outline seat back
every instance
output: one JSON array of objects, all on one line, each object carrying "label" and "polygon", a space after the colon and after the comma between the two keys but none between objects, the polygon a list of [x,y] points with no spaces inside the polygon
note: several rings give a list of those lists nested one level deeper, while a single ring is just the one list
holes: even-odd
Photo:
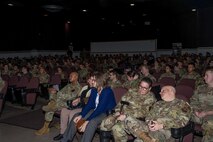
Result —
[{"label": "seat back", "polygon": [[191,97],[194,93],[194,89],[189,86],[183,85],[178,85],[175,87],[176,91],[176,97],[180,99],[182,99],[186,101],[189,101]]},{"label": "seat back", "polygon": [[39,78],[37,77],[32,77],[26,87],[26,89],[38,89],[39,87]]},{"label": "seat back", "polygon": [[8,85],[9,86],[16,86],[18,82],[19,81],[18,76],[12,76],[9,78]]},{"label": "seat back", "polygon": [[16,87],[16,88],[25,87],[26,87],[29,82],[29,78],[26,76],[22,76],[18,81]]},{"label": "seat back", "polygon": [[58,74],[53,74],[50,79],[50,80],[49,84],[52,85],[60,85],[61,83],[61,76]]},{"label": "seat back", "polygon": [[126,88],[122,87],[115,87],[117,88],[113,88],[114,96],[115,94],[116,103],[118,103],[121,99],[124,94],[128,91]]},{"label": "seat back", "polygon": [[1,75],[2,79],[3,80],[8,82],[10,78],[9,75],[5,74],[6,75]]},{"label": "seat back", "polygon": [[160,79],[159,82],[161,84],[161,88],[162,87],[166,85],[170,85],[174,87],[175,87],[176,83],[175,79],[171,77],[164,77]]},{"label": "seat back", "polygon": [[32,106],[31,109],[34,109],[35,103],[36,105],[37,96],[37,92],[39,89],[39,78],[37,77],[32,77],[26,87],[27,91],[25,97],[24,95],[25,99],[24,99],[25,101],[25,105],[30,105]]},{"label": "seat back", "polygon": [[191,87],[193,89],[195,89],[195,81],[197,80],[193,79],[192,79],[185,78],[181,79],[177,85],[183,85]]}]

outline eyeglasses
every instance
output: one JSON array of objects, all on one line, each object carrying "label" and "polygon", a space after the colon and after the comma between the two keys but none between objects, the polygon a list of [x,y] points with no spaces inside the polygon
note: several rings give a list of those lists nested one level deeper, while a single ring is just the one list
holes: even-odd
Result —
[{"label": "eyeglasses", "polygon": [[145,91],[146,91],[150,88],[142,87],[144,86],[139,86],[139,89],[141,89]]}]

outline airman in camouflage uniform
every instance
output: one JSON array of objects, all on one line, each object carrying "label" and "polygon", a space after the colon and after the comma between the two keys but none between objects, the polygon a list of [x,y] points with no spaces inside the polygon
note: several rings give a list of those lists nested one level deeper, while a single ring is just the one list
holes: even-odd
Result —
[{"label": "airman in camouflage uniform", "polygon": [[[114,114],[109,116],[101,122],[101,130],[107,132],[111,131],[112,130],[114,138],[115,136],[115,141],[117,142],[118,138],[122,138],[121,142],[122,141],[127,141],[127,136],[125,126],[124,120],[127,116],[131,116],[134,118],[143,119],[147,115],[149,111],[151,106],[156,102],[156,99],[153,93],[151,92],[150,91],[152,83],[152,81],[148,78],[144,78],[141,82],[139,87],[138,92],[131,90],[124,95],[121,100],[118,104],[115,109],[115,113]],[[126,103],[126,104],[124,103],[125,101]]]},{"label": "airman in camouflage uniform", "polygon": [[183,75],[187,73],[186,69],[183,67],[183,62],[182,61],[178,61],[174,68],[174,73],[178,75],[181,79]]},{"label": "airman in camouflage uniform", "polygon": [[45,111],[45,121],[44,125],[40,130],[36,131],[36,135],[41,135],[45,134],[49,132],[49,128],[48,127],[53,118],[54,112],[60,110],[64,107],[68,108],[67,103],[68,100],[72,100],[77,98],[81,90],[81,86],[78,82],[78,73],[76,72],[71,72],[70,75],[70,81],[71,83],[67,85],[62,89],[56,93],[56,90],[54,89],[50,89],[50,101],[48,104],[48,105],[42,107],[43,111]]},{"label": "airman in camouflage uniform", "polygon": [[166,65],[166,70],[165,68],[166,72],[162,74],[161,75],[158,80],[160,81],[163,77],[170,77],[174,79],[175,79],[175,75],[176,74],[172,73],[172,67],[170,65]]},{"label": "airman in camouflage uniform", "polygon": [[190,103],[192,107],[194,112],[193,115],[192,120],[197,123],[202,125],[203,131],[203,136],[204,134],[202,141],[205,142],[212,142],[213,140],[213,67],[208,67],[206,70],[204,79],[205,79],[206,84],[205,85],[197,86],[199,87],[195,90],[194,94],[190,100]]},{"label": "airman in camouflage uniform", "polygon": [[[127,117],[125,121],[125,125],[127,130],[136,137],[137,137],[137,142],[164,142],[171,137],[171,134],[170,129],[173,128],[177,128],[182,127],[186,125],[190,119],[191,113],[191,109],[190,105],[186,102],[175,98],[175,88],[171,86],[164,86],[161,90],[160,95],[161,93],[162,100],[155,103],[152,107],[145,120],[146,121],[141,121],[131,116]],[[119,140],[115,142],[119,142],[121,140]]]},{"label": "airman in camouflage uniform", "polygon": [[182,77],[179,81],[180,83],[181,79],[187,78],[188,79],[194,79],[195,81],[195,88],[196,88],[200,85],[204,84],[204,82],[200,75],[201,74],[199,74],[193,70],[195,70],[195,65],[193,63],[189,63],[188,66],[188,73],[187,73],[184,75]]},{"label": "airman in camouflage uniform", "polygon": [[108,87],[109,86],[112,88],[114,88],[122,86],[122,84],[120,80],[118,79],[118,75],[116,71],[115,70],[111,70],[109,73]]},{"label": "airman in camouflage uniform", "polygon": [[79,78],[80,82],[86,82],[86,78],[88,74],[88,70],[87,69],[83,63],[82,62],[79,66],[80,68],[79,72],[78,70]]},{"label": "airman in camouflage uniform", "polygon": [[127,74],[127,81],[122,84],[124,85],[121,85],[125,88],[133,90],[137,90],[140,82],[139,75],[134,71],[129,71]]},{"label": "airman in camouflage uniform", "polygon": [[40,94],[40,96],[41,96],[47,99],[49,98],[48,91],[47,87],[48,89],[48,85],[50,78],[50,76],[47,72],[45,68],[46,67],[41,66],[39,70],[39,73],[36,77],[40,78],[39,79]]},{"label": "airman in camouflage uniform", "polygon": [[156,82],[156,78],[152,75],[151,75],[149,71],[149,67],[146,65],[141,65],[140,67],[141,73],[140,77],[141,79],[145,77],[147,77],[151,79],[153,83]]}]

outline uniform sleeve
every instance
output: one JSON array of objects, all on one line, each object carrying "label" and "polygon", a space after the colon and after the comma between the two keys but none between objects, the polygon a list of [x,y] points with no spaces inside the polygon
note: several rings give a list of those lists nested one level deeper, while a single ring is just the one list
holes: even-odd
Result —
[{"label": "uniform sleeve", "polygon": [[142,118],[146,116],[148,114],[151,107],[156,101],[156,100],[153,95],[149,94],[146,95],[148,95],[142,103],[139,99],[137,102],[137,100],[133,103],[135,104],[131,106],[129,110],[128,108],[124,113],[125,114],[128,116],[132,116],[136,118]]},{"label": "uniform sleeve", "polygon": [[73,89],[68,86],[71,84],[69,84],[66,86],[57,93],[58,99],[63,101],[72,100],[76,98],[81,89],[81,86],[79,85],[75,86],[75,88],[73,88],[74,91],[71,90]]},{"label": "uniform sleeve", "polygon": [[[193,110],[199,110],[200,109],[199,96],[198,89],[194,91],[194,95],[190,98],[190,104]],[[198,86],[198,88],[199,88],[199,87]]]}]

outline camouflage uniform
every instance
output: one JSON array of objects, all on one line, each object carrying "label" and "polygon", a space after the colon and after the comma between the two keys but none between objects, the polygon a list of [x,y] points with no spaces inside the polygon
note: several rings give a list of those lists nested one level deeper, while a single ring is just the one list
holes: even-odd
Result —
[{"label": "camouflage uniform", "polygon": [[175,79],[175,74],[171,73],[172,72],[169,72],[161,74],[160,79],[159,77],[159,81],[164,77],[170,77],[174,79]]},{"label": "camouflage uniform", "polygon": [[[125,101],[129,103],[129,105],[124,105],[123,108],[122,114],[124,114],[127,116],[131,116],[135,118],[143,118],[147,115],[149,111],[151,106],[156,102],[156,99],[153,93],[151,92],[145,95],[142,95],[136,92],[130,91],[122,97],[121,101]],[[117,119],[116,113],[114,114],[109,116],[102,121],[101,126],[101,130],[106,131],[110,131],[112,130],[116,142],[117,138],[115,137],[122,138],[122,141],[127,141],[127,137],[126,130],[124,125],[125,125],[124,121],[120,122],[115,120]],[[123,104],[119,103],[118,104],[115,109],[115,113],[116,112],[120,112],[121,106]]]},{"label": "camouflage uniform", "polygon": [[41,84],[47,84],[49,82],[50,76],[49,74],[45,73],[41,74],[38,74],[37,78],[38,76],[40,83]]},{"label": "camouflage uniform", "polygon": [[135,90],[137,90],[140,82],[140,79],[135,79],[137,80],[128,81],[124,82],[122,86],[125,88]]},{"label": "camouflage uniform", "polygon": [[141,80],[142,79],[145,77],[147,77],[151,79],[153,83],[157,81],[155,77],[153,75],[149,74],[147,76],[141,75],[140,76]]},{"label": "camouflage uniform", "polygon": [[194,72],[190,73],[192,74],[188,74],[188,73],[182,76],[182,77],[178,82],[182,81],[180,80],[184,78],[190,79],[194,79],[195,81],[195,88],[196,88],[200,85],[204,84],[204,82],[200,75],[198,73]]},{"label": "camouflage uniform", "polygon": [[[191,108],[189,104],[182,100],[176,99],[172,101],[171,102],[161,101],[156,102],[152,107],[152,108],[146,118],[145,122],[141,121],[138,120],[130,116],[126,118],[125,123],[126,129],[137,138],[137,142],[143,142],[139,137],[139,132],[143,132],[147,133],[148,136],[158,141],[159,142],[164,142],[171,137],[170,127],[171,128],[177,128],[185,126],[188,122],[190,118],[191,114]],[[157,131],[149,131],[148,125],[147,124],[151,121],[156,121],[162,124],[163,124],[163,129],[161,129]]]},{"label": "camouflage uniform", "polygon": [[33,77],[38,77],[39,71],[37,68],[34,68],[30,70],[30,74],[31,73]]},{"label": "camouflage uniform", "polygon": [[78,71],[79,77],[80,82],[81,81],[85,81],[88,74],[88,70],[85,68],[81,69]]},{"label": "camouflage uniform", "polygon": [[117,80],[114,82],[110,80],[109,79],[108,86],[111,86],[109,87],[114,88],[122,86],[122,83],[118,80]]},{"label": "camouflage uniform", "polygon": [[[190,100],[190,103],[194,111],[212,111],[213,109],[213,88],[211,87],[207,87],[209,86],[205,84],[205,85],[198,86],[198,87],[194,94]],[[197,123],[202,124],[202,126],[204,134],[203,141],[207,142],[212,141],[213,141],[213,115],[210,115],[203,118],[199,118],[195,115],[193,115],[192,118],[193,121]]]},{"label": "camouflage uniform", "polygon": [[183,77],[183,74],[184,76],[187,72],[184,68],[180,68],[182,69],[179,69],[179,74],[178,72],[179,77]]},{"label": "camouflage uniform", "polygon": [[79,92],[80,94],[81,89],[81,85],[78,83],[74,84],[76,85],[70,84],[67,85],[56,94],[50,94],[50,102],[46,107],[45,105],[42,109],[46,112],[45,115],[45,120],[50,122],[51,120],[52,122],[53,116],[55,111],[60,110],[65,107],[65,108],[69,107],[67,105],[67,101],[70,100],[72,100],[78,97]]}]

